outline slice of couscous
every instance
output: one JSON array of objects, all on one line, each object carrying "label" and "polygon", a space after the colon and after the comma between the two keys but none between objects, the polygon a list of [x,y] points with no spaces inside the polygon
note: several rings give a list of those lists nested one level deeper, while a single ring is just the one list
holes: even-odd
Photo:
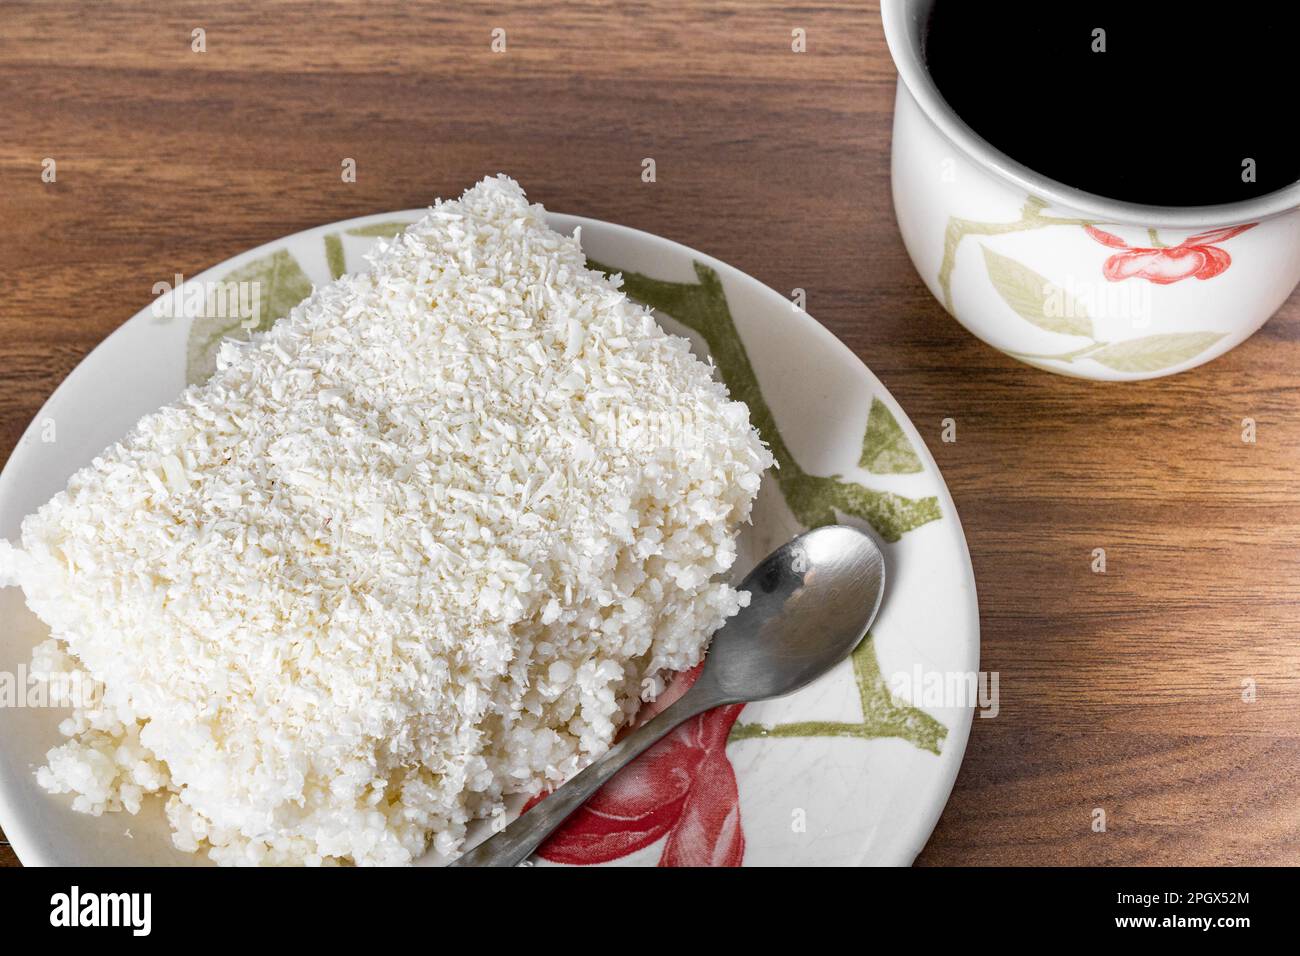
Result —
[{"label": "slice of couscous", "polygon": [[20,549],[0,542],[0,577],[23,586],[29,606],[52,628],[34,663],[44,673],[85,675],[102,693],[63,724],[70,741],[50,752],[38,781],[88,813],[136,809],[149,792],[164,795],[177,846],[232,864],[406,863],[428,848],[456,852],[470,819],[502,813],[505,797],[555,787],[605,749],[661,674],[698,663],[711,633],[748,598],[720,580],[735,558],[735,539],[771,459],[747,417],[681,338],[670,336],[602,274],[588,270],[578,240],[555,233],[513,180],[496,176],[443,204],[371,255],[373,270],[321,287],[268,332],[223,346],[214,377],[143,420],[23,523]]}]

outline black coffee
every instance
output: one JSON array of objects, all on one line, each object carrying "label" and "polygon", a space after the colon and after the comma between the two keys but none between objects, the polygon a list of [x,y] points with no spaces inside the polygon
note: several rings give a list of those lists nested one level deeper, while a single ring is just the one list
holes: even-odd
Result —
[{"label": "black coffee", "polygon": [[1300,55],[1300,13],[1294,0],[1252,3],[1224,0],[1213,3],[1133,0],[1049,0],[989,2],[978,0],[936,0],[923,49],[937,87],[960,117],[988,142],[1031,169],[1068,185],[1114,199],[1169,206],[1204,205],[1251,199],[1300,181],[1300,133],[1296,109]]}]

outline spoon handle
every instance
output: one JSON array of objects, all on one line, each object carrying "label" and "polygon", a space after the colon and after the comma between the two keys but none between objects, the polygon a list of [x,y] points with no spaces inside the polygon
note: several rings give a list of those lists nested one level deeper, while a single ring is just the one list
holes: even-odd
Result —
[{"label": "spoon handle", "polygon": [[679,699],[644,724],[630,731],[601,756],[509,825],[454,861],[451,866],[516,866],[526,860],[545,839],[623,767],[683,722],[715,705],[692,687]]}]

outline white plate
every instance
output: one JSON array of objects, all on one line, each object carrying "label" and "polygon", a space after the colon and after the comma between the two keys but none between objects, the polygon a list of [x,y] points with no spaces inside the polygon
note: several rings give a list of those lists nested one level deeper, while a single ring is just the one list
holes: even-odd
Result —
[{"label": "white plate", "polygon": [[[922,692],[940,679],[951,689],[978,670],[978,615],[971,561],[952,501],[924,443],[888,392],[852,352],[784,297],[727,265],[663,238],[595,220],[551,214],[550,223],[566,233],[581,226],[583,246],[592,260],[624,272],[632,295],[655,307],[666,328],[689,336],[698,352],[710,352],[735,397],[749,402],[754,420],[781,460],[781,470],[766,478],[736,566],[740,570],[835,507],[839,520],[868,525],[843,507],[854,500],[885,543],[889,588],[870,643],[827,677],[789,698],[746,707],[728,731],[733,714],[706,715],[701,724],[667,739],[656,756],[544,851],[553,861],[594,863],[909,864],[924,845],[947,799],[966,744],[974,701]],[[68,376],[26,431],[0,477],[0,536],[17,541],[21,519],[63,488],[70,475],[204,371],[208,343],[219,339],[223,320],[154,317],[150,306],[117,330]],[[159,806],[94,818],[71,811],[69,798],[44,794],[33,779],[46,751],[59,742],[59,710],[4,706],[0,711],[0,823],[24,864],[193,864],[201,859],[173,850]],[[361,255],[373,239],[421,216],[420,209],[320,226],[251,250],[194,278],[195,282],[231,278],[260,281],[269,320],[340,269],[363,270]],[[0,589],[0,671],[19,678],[33,646],[48,633],[14,588]]]}]

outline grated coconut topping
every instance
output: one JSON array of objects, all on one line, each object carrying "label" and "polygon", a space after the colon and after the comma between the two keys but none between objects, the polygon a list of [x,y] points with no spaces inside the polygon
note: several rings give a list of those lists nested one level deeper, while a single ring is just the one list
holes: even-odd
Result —
[{"label": "grated coconut topping", "polygon": [[489,177],[370,253],[373,270],[324,285],[264,334],[222,344],[214,377],[143,420],[23,523],[21,550],[0,540],[0,584],[17,583],[53,635],[34,654],[33,671],[92,681],[99,694],[60,725],[70,741],[50,751],[37,781],[87,813],[139,809],[146,793],[163,795],[176,846],[227,864],[406,864],[432,846],[455,854],[470,820],[503,814],[505,797],[551,790],[601,753],[665,674],[697,664],[712,632],[749,600],[719,578],[735,561],[735,538],[771,460],[747,416],[682,339],[667,334],[604,275],[587,269],[579,240],[554,233],[514,181]]}]

